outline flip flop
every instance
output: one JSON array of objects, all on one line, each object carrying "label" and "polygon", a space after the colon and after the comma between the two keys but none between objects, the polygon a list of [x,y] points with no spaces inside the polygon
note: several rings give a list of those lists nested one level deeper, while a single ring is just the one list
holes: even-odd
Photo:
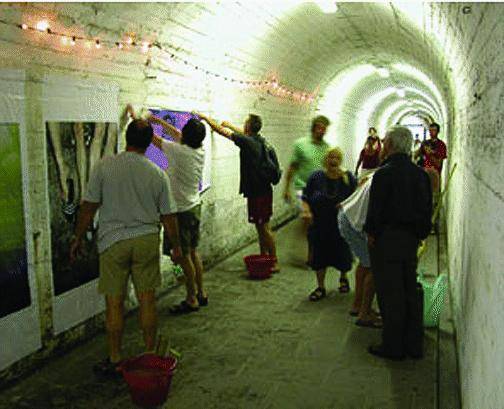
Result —
[{"label": "flip flop", "polygon": [[208,296],[204,297],[201,295],[197,295],[198,302],[200,307],[203,306],[207,306],[208,304]]},{"label": "flip flop", "polygon": [[346,293],[350,292],[350,287],[349,282],[347,278],[342,278],[344,279],[340,279],[339,284],[340,284],[338,289],[340,293]]},{"label": "flip flop", "polygon": [[368,321],[360,320],[360,319],[355,322],[355,323],[357,326],[370,328],[379,329],[383,328],[383,324],[372,320]]},{"label": "flip flop", "polygon": [[180,315],[198,311],[200,306],[196,307],[192,306],[184,300],[179,304],[172,306],[169,310],[170,313],[174,315]]},{"label": "flip flop", "polygon": [[310,293],[309,298],[310,301],[318,301],[326,297],[326,292],[325,288],[321,288],[319,287]]},{"label": "flip flop", "polygon": [[96,375],[104,377],[113,379],[117,379],[122,377],[121,362],[116,363],[112,363],[108,357],[97,363],[93,366],[93,370]]}]

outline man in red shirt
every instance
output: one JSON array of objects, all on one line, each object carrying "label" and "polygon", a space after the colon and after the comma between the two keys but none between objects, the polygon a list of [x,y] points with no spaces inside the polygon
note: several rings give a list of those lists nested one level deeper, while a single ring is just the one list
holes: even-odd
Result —
[{"label": "man in red shirt", "polygon": [[[431,185],[433,196],[433,200],[434,208],[436,208],[438,203],[440,188],[440,180],[443,162],[447,157],[447,151],[445,143],[437,138],[441,127],[436,123],[432,123],[429,127],[430,139],[422,143],[420,150],[424,158],[423,165],[424,170],[426,171],[431,181]],[[434,226],[437,233],[437,220]]]},{"label": "man in red shirt", "polygon": [[440,130],[440,126],[436,123],[432,123],[429,128],[430,139],[422,143],[421,151],[424,156],[424,169],[428,169],[432,168],[436,170],[440,176],[442,170],[443,160],[447,158],[447,151],[445,143],[438,138],[438,134]]}]

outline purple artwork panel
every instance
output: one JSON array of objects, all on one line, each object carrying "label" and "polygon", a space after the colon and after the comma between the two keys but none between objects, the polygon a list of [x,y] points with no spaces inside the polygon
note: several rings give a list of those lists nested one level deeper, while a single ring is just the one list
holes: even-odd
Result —
[{"label": "purple artwork panel", "polygon": [[[153,115],[163,120],[181,130],[191,118],[197,118],[197,116],[189,112],[165,110],[150,109]],[[169,164],[167,159],[163,152],[158,148],[151,144],[146,151],[146,157],[161,168],[161,169],[166,170]],[[167,140],[173,140],[173,138],[164,132],[162,126],[156,124],[152,124],[155,134]]]}]

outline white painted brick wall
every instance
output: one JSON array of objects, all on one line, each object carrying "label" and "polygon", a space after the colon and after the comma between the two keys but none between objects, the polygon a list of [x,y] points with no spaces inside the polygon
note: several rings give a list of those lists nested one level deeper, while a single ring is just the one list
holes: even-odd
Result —
[{"label": "white painted brick wall", "polygon": [[453,77],[453,131],[450,136],[450,164],[459,164],[450,189],[448,204],[448,234],[450,270],[460,365],[461,390],[463,407],[469,409],[502,407],[504,399],[504,388],[502,383],[504,368],[500,363],[504,354],[504,328],[501,324],[502,301],[504,297],[503,254],[501,250],[504,239],[504,200],[503,179],[504,175],[503,154],[502,119],[504,115],[504,28],[502,24],[504,13],[503,4],[470,4],[473,13],[465,15],[460,10],[466,4],[452,5],[437,3],[432,6],[434,16],[444,16],[445,25],[440,25],[438,17],[433,24],[442,37],[447,38],[444,49],[446,67]]}]

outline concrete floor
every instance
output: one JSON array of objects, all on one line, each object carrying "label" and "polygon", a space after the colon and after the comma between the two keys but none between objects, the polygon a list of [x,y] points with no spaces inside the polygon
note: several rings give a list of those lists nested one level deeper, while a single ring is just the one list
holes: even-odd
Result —
[{"label": "concrete floor", "polygon": [[[426,330],[426,357],[420,361],[389,362],[373,357],[366,352],[367,345],[380,342],[380,330],[357,327],[348,313],[353,293],[343,295],[336,292],[338,273],[330,270],[327,279],[329,293],[327,298],[317,303],[308,302],[307,296],[315,286],[314,274],[304,268],[305,245],[297,230],[297,221],[276,232],[282,271],[269,280],[253,281],[246,279],[242,256],[256,252],[257,245],[249,246],[209,271],[206,276],[210,298],[210,306],[188,316],[174,317],[167,314],[168,307],[182,298],[183,288],[175,289],[159,301],[161,332],[170,337],[173,347],[183,354],[165,408],[234,408],[332,408],[380,408],[452,408],[440,404],[437,367],[438,335],[436,330]],[[41,370],[0,393],[0,409],[15,408],[134,408],[123,381],[101,381],[95,378],[91,370],[93,363],[105,355],[105,336],[101,333],[91,341],[52,361]],[[124,339],[125,352],[132,355],[142,352],[142,343],[135,313],[128,318]],[[434,273],[437,269],[437,248],[435,237],[431,237],[427,253],[421,263],[421,268]],[[451,384],[447,388],[457,388],[452,378]]]}]

